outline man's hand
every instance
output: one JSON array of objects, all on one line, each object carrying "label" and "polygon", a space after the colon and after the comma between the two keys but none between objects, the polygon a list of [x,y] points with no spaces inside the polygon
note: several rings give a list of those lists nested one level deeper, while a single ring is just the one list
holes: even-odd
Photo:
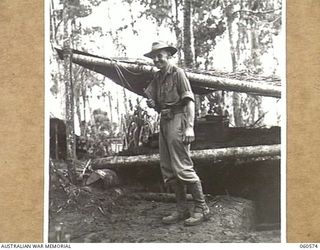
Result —
[{"label": "man's hand", "polygon": [[185,144],[189,144],[195,140],[195,137],[193,127],[187,127],[184,132],[183,134],[183,138],[182,139],[184,143]]},{"label": "man's hand", "polygon": [[155,106],[155,101],[151,99],[147,99],[147,101],[146,102],[148,107],[151,108],[155,108],[156,104]]}]

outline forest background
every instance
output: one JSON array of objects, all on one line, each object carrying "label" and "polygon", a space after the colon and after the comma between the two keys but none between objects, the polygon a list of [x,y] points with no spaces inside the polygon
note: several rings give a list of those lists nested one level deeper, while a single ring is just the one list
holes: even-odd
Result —
[{"label": "forest background", "polygon": [[[50,72],[49,94],[46,103],[51,116],[65,120],[67,114],[64,60],[59,60],[54,47],[64,47],[67,43],[71,48],[109,58],[121,58],[126,57],[144,59],[143,54],[150,50],[152,42],[161,40],[176,46],[179,50],[174,59],[175,63],[181,67],[222,72],[265,76],[279,78],[283,72],[284,44],[282,24],[282,0],[160,0],[72,0],[66,1],[50,0],[50,50],[49,54]],[[123,148],[139,145],[143,140],[142,127],[148,123],[149,133],[158,132],[158,115],[152,110],[147,108],[143,98],[114,83],[107,78],[73,63],[70,71],[73,84],[74,115],[73,115],[75,134],[90,140],[89,152],[102,156],[116,151],[107,140],[111,138],[123,138]],[[229,126],[244,127],[280,126],[282,108],[279,99],[249,95],[242,93],[222,91],[216,91],[205,96],[197,96],[197,118],[203,117],[208,114],[228,116]],[[137,130],[140,135],[135,137]]]}]

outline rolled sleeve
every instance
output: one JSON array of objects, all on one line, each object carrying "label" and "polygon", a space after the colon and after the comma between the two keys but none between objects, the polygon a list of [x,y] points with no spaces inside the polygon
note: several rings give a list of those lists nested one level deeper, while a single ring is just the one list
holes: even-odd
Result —
[{"label": "rolled sleeve", "polygon": [[185,92],[181,94],[181,100],[183,100],[187,98],[189,98],[194,101],[194,94],[190,91],[185,91]]},{"label": "rolled sleeve", "polygon": [[177,72],[178,92],[180,96],[181,100],[188,98],[194,101],[194,95],[192,91],[190,83],[185,73],[182,69],[178,69]]}]

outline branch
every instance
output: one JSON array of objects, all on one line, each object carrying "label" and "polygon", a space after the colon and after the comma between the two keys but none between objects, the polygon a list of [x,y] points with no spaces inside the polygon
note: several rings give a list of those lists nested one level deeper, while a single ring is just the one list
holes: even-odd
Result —
[{"label": "branch", "polygon": [[251,125],[248,127],[253,127],[257,124],[258,124],[259,121],[265,117],[265,116],[268,112],[269,111],[265,112]]},{"label": "branch", "polygon": [[271,21],[269,22],[273,23],[277,22],[280,18],[281,20],[281,16],[278,17]]},{"label": "branch", "polygon": [[55,42],[57,42],[57,35],[58,29],[61,24],[63,21],[63,19],[61,20],[60,21],[55,28],[54,39],[55,37]]},{"label": "branch", "polygon": [[243,12],[256,15],[263,15],[275,12],[279,10],[282,10],[280,9],[273,9],[275,10],[260,11],[244,10],[240,10],[233,12],[232,16],[233,15],[235,15],[241,12]]}]

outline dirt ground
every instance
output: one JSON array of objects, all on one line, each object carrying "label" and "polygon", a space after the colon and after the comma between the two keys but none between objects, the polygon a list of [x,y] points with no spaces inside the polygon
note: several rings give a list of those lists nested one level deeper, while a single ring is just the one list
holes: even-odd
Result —
[{"label": "dirt ground", "polygon": [[65,235],[70,235],[70,242],[75,243],[82,243],[86,242],[99,243],[127,243],[138,242],[161,243],[191,242],[198,243],[225,243],[256,242],[272,243],[280,242],[280,230],[259,231],[253,230],[247,230],[243,228],[233,228],[222,222],[221,218],[226,215],[223,212],[223,208],[218,210],[216,202],[208,201],[212,215],[209,220],[200,225],[191,227],[185,227],[182,222],[172,225],[162,225],[161,218],[174,210],[175,204],[171,202],[160,202],[135,199],[123,194],[124,191],[118,188],[106,193],[92,195],[91,190],[82,190],[79,195],[76,202],[67,199],[66,194],[60,189],[51,190],[50,197],[49,242],[66,241]]}]

